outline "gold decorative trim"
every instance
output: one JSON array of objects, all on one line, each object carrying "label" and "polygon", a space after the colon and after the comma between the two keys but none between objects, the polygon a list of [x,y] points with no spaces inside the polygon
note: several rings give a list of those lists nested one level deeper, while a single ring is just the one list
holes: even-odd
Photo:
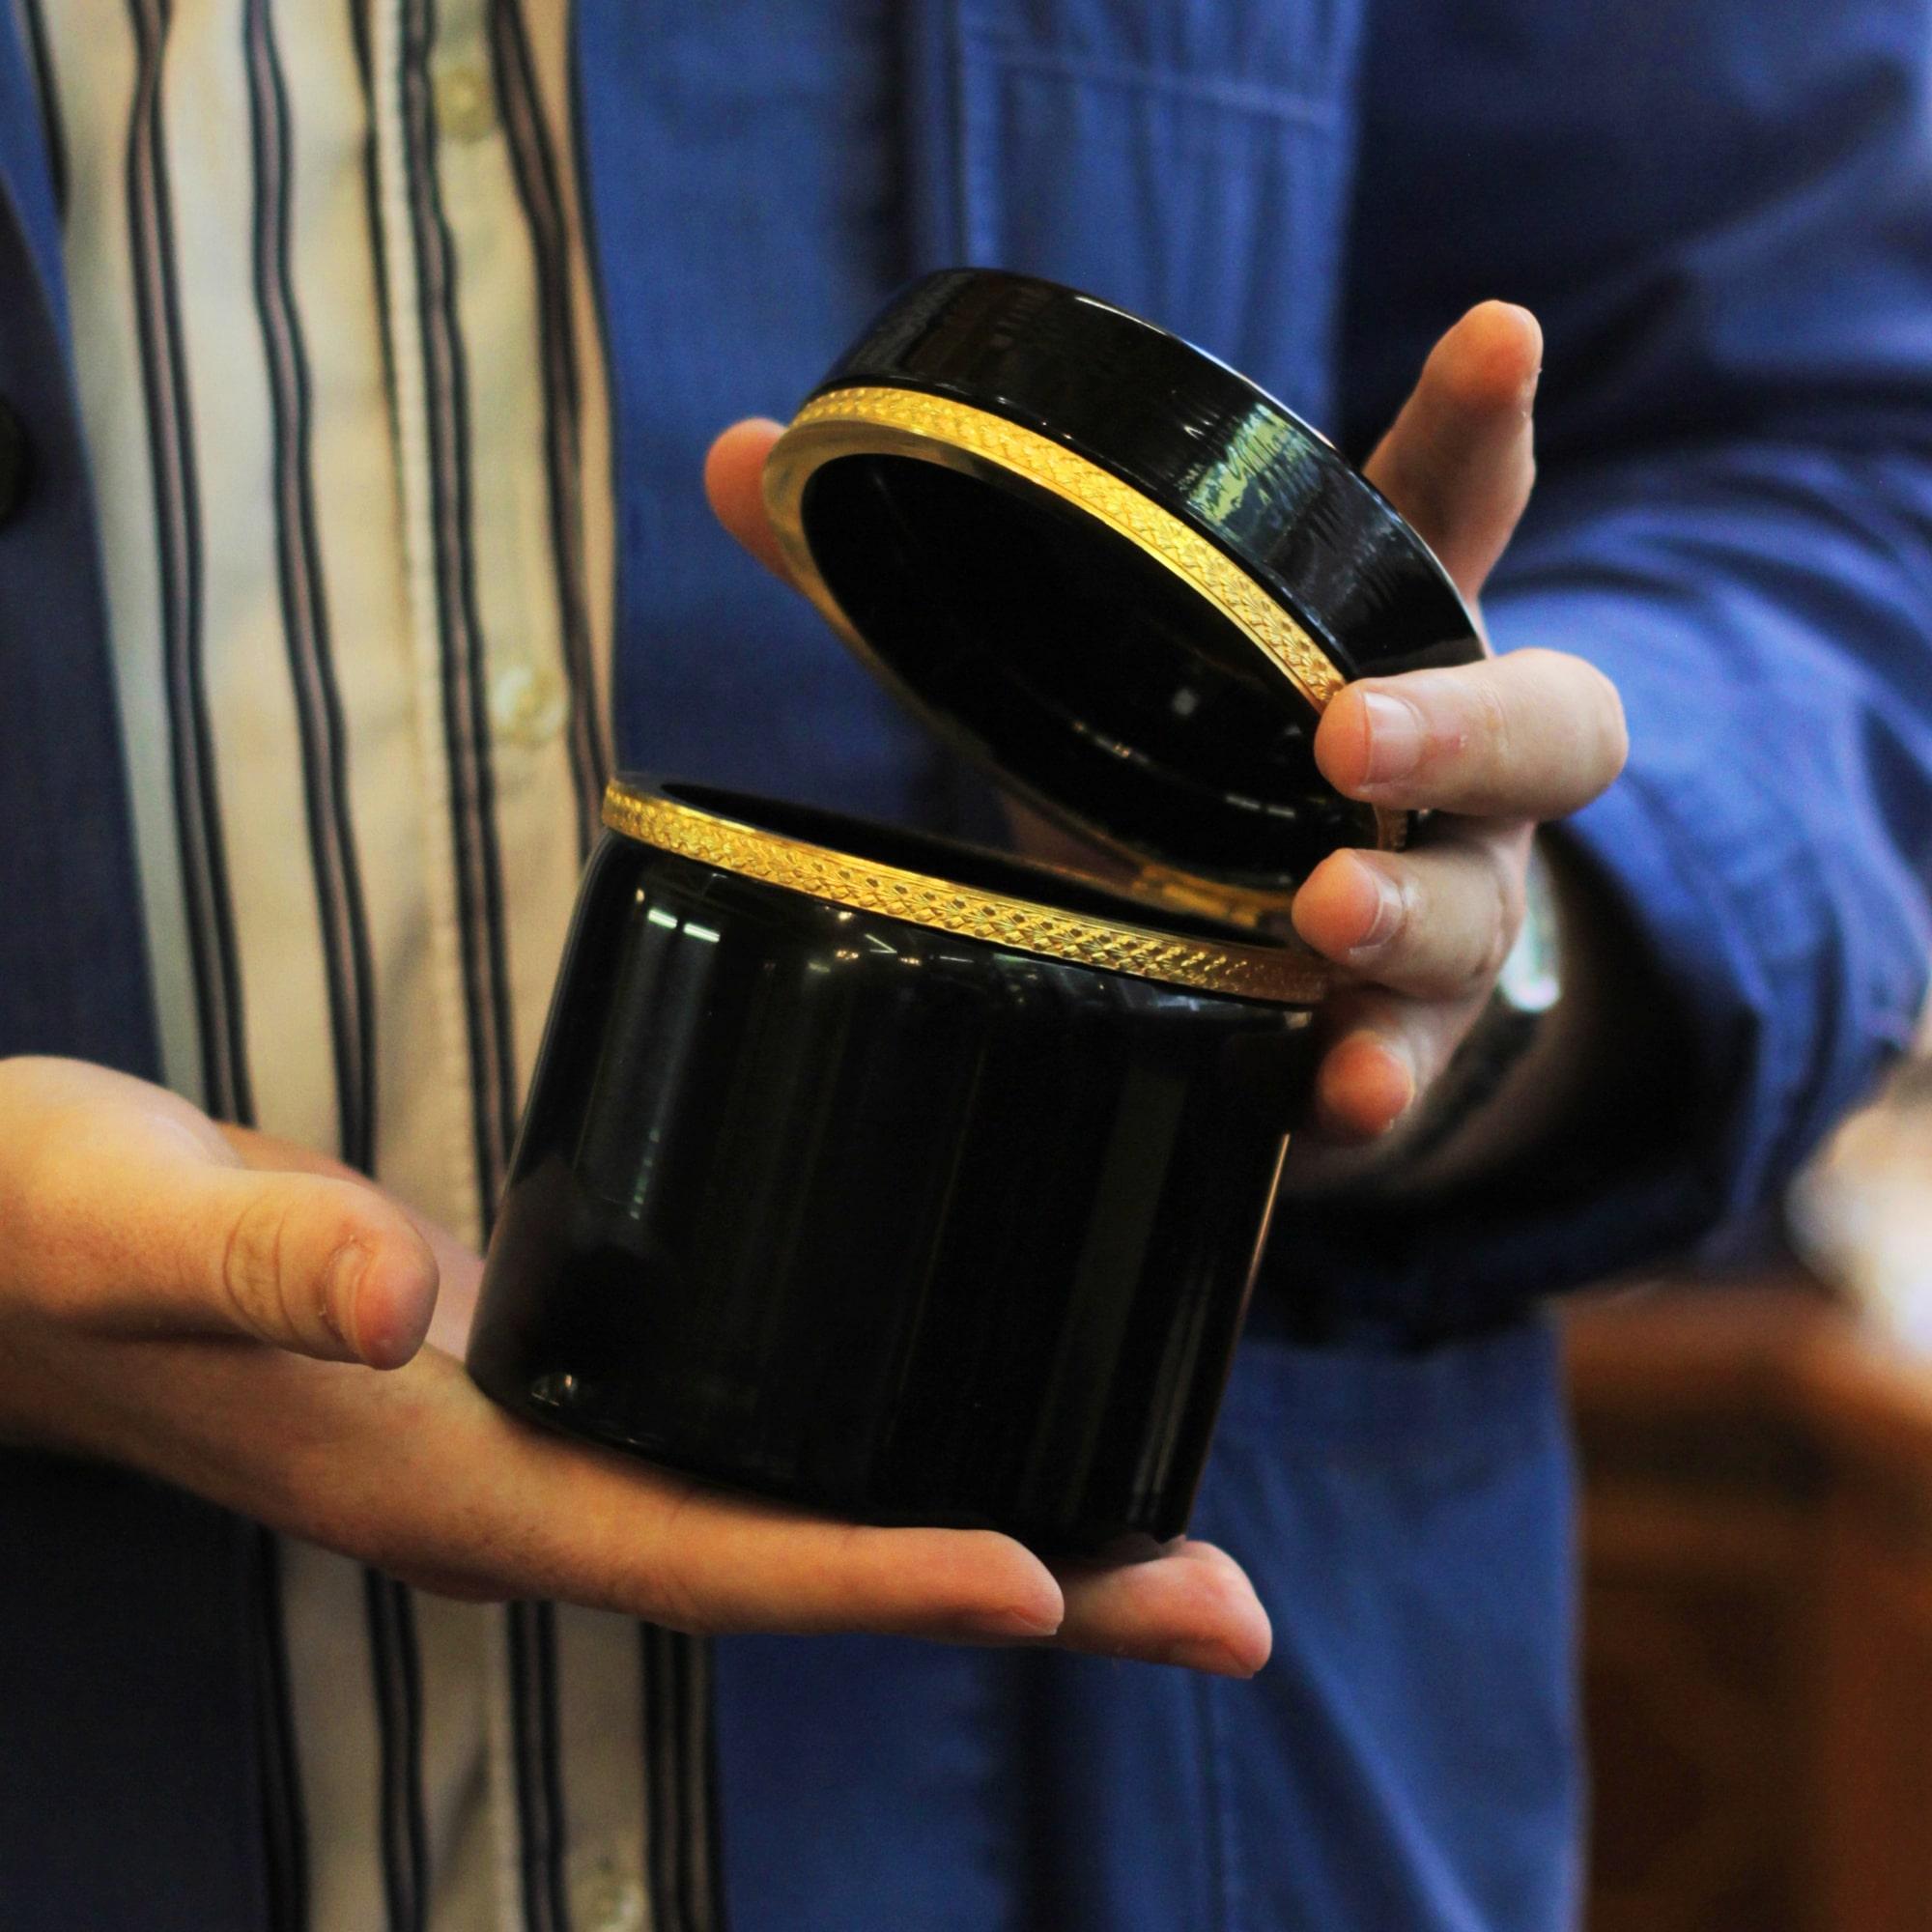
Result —
[{"label": "gold decorative trim", "polygon": [[968,405],[910,389],[857,385],[829,392],[804,405],[790,426],[793,432],[830,424],[899,431],[952,448],[969,451],[1073,504],[1171,569],[1271,658],[1312,706],[1320,711],[1346,680],[1322,648],[1291,614],[1250,577],[1189,526],[1105,469],[1039,433]]},{"label": "gold decorative trim", "polygon": [[1314,1005],[1326,993],[1329,976],[1320,960],[1288,945],[1193,939],[1122,923],[960,885],[894,866],[863,860],[768,831],[613,781],[604,795],[603,823],[617,833],[678,856],[858,911],[882,914],[921,926],[1041,956],[1197,990],[1280,1004]]},{"label": "gold decorative trim", "polygon": [[[825,584],[802,527],[804,488],[814,470],[840,454],[863,452],[910,455],[972,474],[991,467],[1070,503],[1178,576],[1270,660],[1318,714],[1347,682],[1320,643],[1259,582],[1183,521],[1101,467],[1051,439],[992,412],[922,391],[876,385],[852,385],[824,392],[802,407],[769,456],[763,476],[766,506],[789,573],[838,633],[889,683],[903,693],[902,682],[884,670]],[[1408,833],[1406,813],[1375,809],[1379,848],[1400,850]]]}]

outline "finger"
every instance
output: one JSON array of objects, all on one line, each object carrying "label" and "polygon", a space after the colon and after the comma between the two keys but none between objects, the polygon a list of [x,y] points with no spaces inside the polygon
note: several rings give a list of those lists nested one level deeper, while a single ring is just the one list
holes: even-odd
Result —
[{"label": "finger", "polygon": [[327,1358],[393,1366],[414,1353],[431,1316],[438,1277],[431,1252],[405,1213],[367,1182],[327,1175],[250,1171],[215,1123],[185,1100],[151,1085],[77,1062],[12,1062],[0,1105],[0,1266],[26,1287],[31,1304],[43,1314],[92,1328],[242,1335]]},{"label": "finger", "polygon": [[1531,829],[1525,822],[1497,827],[1478,821],[1447,822],[1435,842],[1404,854],[1336,851],[1319,865],[1295,894],[1292,916],[1295,930],[1311,947],[1362,980],[1421,999],[1454,999],[1487,992],[1500,970],[1521,923]]},{"label": "finger", "polygon": [[[964,1641],[1039,1637],[1058,1630],[1065,1609],[1059,1587],[1041,1561],[1016,1541],[990,1531],[881,1527],[832,1521],[810,1513],[658,1475],[683,1492],[681,1505],[639,1521],[633,1506],[623,1507],[629,1586],[653,1600],[658,1619],[683,1629],[718,1632],[824,1633],[858,1630]],[[634,1468],[615,1472],[627,1492],[639,1480]],[[594,1589],[595,1572],[582,1580]]]},{"label": "finger", "polygon": [[40,1290],[48,1311],[102,1330],[239,1335],[320,1358],[391,1369],[412,1358],[423,1340],[435,1306],[439,1276],[433,1253],[403,1210],[368,1184],[308,1175],[269,1174],[207,1165],[186,1157],[174,1164],[107,1165],[43,1198]]},{"label": "finger", "polygon": [[1525,649],[1472,665],[1423,670],[1347,685],[1327,705],[1314,740],[1317,761],[1325,778],[1347,796],[1397,810],[1437,810],[1476,816],[1548,820],[1576,811],[1600,794],[1620,774],[1629,747],[1620,695],[1609,679],[1582,658],[1554,650]]},{"label": "finger", "polygon": [[1124,1564],[1064,1564],[1056,1568],[1066,1605],[1065,1619],[1054,1640],[1059,1647],[1181,1665],[1218,1675],[1251,1677],[1267,1662],[1272,1642],[1270,1624],[1246,1574],[1234,1559],[1210,1544],[1183,1539],[1152,1561]]},{"label": "finger", "polygon": [[1046,1566],[1016,1541],[987,1531],[860,1527],[718,1490],[527,1426],[487,1401],[456,1361],[430,1349],[394,1376],[358,1376],[336,1365],[196,1342],[141,1343],[142,1403],[130,1406],[112,1370],[101,1400],[69,1387],[60,1406],[88,1448],[149,1467],[222,1504],[391,1573],[429,1580],[447,1593],[479,1598],[548,1598],[616,1610],[687,1631],[809,1634],[852,1631],[978,1641],[1034,1639],[1059,1628],[1065,1605]]},{"label": "finger", "polygon": [[26,1365],[35,1381],[55,1383],[62,1428],[75,1449],[134,1463],[254,1519],[443,1592],[474,1599],[547,1598],[608,1608],[691,1632],[872,1633],[968,1642],[1065,1642],[1107,1654],[1249,1675],[1267,1656],[1267,1621],[1238,1567],[1209,1546],[1182,1543],[1157,1561],[1128,1566],[1068,1565],[1065,1586],[1031,1550],[996,1532],[856,1526],[726,1492],[526,1427],[486,1400],[455,1361],[430,1349],[394,1376],[367,1377],[284,1353],[182,1341],[113,1344]]},{"label": "finger", "polygon": [[[435,1309],[426,1337],[432,1345],[460,1359],[465,1352],[481,1284],[483,1262],[469,1245],[432,1219],[401,1202],[401,1208],[429,1247],[437,1269]],[[220,1122],[217,1130],[245,1165],[256,1169],[327,1175],[359,1182],[362,1178],[341,1161],[317,1150],[253,1129]]]},{"label": "finger", "polygon": [[402,1209],[367,1184],[309,1175],[263,1174],[243,1170],[185,1178],[174,1210],[156,1229],[156,1273],[177,1293],[185,1324],[223,1328],[305,1354],[392,1369],[412,1357],[425,1336],[435,1305],[439,1275],[432,1250]]},{"label": "finger", "polygon": [[1436,344],[1408,401],[1364,469],[1366,473],[1423,535],[1465,595],[1474,598],[1508,541],[1529,497],[1535,474],[1531,415],[1543,347],[1540,326],[1528,310],[1506,302],[1487,301],[1470,310]]},{"label": "finger", "polygon": [[1336,997],[1328,1020],[1334,1042],[1323,1055],[1315,1081],[1314,1124],[1323,1139],[1348,1147],[1377,1140],[1400,1123],[1438,1077],[1484,1009],[1482,998],[1457,1002],[1418,1001],[1372,988],[1359,988]]},{"label": "finger", "polygon": [[[537,1533],[525,1551],[519,1581],[524,1591],[608,1605],[687,1631],[810,1633],[861,1630],[963,1642],[1044,1641],[1244,1676],[1259,1668],[1269,1651],[1267,1621],[1244,1574],[1219,1550],[1194,1544],[1150,1564],[1070,1566],[1062,1580],[1018,1542],[991,1531],[859,1526],[709,1488],[629,1461],[553,1441],[493,1415],[484,1427],[537,1457],[571,1506],[545,1506],[526,1520]],[[494,1496],[513,1495],[520,1455],[490,1451]],[[515,1551],[525,1543],[518,1513],[490,1542],[493,1552]],[[411,1492],[440,1495],[428,1473]],[[445,1568],[460,1560],[461,1546],[444,1553]]]},{"label": "finger", "polygon": [[779,423],[754,417],[731,425],[715,440],[704,462],[704,487],[714,512],[726,530],[758,561],[782,581],[790,582],[765,510],[760,478],[766,458],[782,430]]}]

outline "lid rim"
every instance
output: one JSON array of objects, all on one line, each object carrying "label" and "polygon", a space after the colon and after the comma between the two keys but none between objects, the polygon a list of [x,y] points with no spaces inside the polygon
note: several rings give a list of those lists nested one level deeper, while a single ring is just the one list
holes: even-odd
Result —
[{"label": "lid rim", "polygon": [[[891,375],[878,377],[831,379],[810,391],[785,428],[825,419],[815,412],[838,400],[890,391],[953,405],[1037,437],[1113,479],[1122,489],[1164,511],[1261,587],[1285,612],[1327,662],[1321,681],[1337,689],[1351,676],[1321,617],[1305,609],[1292,588],[1208,519],[1175,501],[1161,480],[1077,437],[1039,412],[1004,397],[978,396],[965,384]],[[1309,436],[1332,449],[1323,438],[1284,410]],[[1320,701],[1303,689],[1301,695],[1320,709]]]},{"label": "lid rim", "polygon": [[[1341,524],[1374,522],[1374,541],[1390,544],[1408,566],[1417,565],[1471,639],[1481,636],[1473,609],[1438,555],[1383,493],[1319,428],[1232,364],[1160,325],[1087,291],[1009,270],[953,268],[936,270],[902,287],[806,400],[858,384],[898,386],[944,394],[1035,427],[1112,470],[1130,486],[1187,518],[1317,632],[1345,678],[1387,674],[1426,660],[1365,646],[1356,613],[1340,620],[1308,600],[1299,573],[1277,569],[1269,552],[1297,516],[1266,517],[1246,532],[1179,496],[1174,475],[1131,460],[1129,418],[1167,437],[1178,421],[1260,412],[1289,439],[1330,502],[1328,520]],[[1022,337],[1037,329],[1055,335],[1054,355],[1074,359],[1074,338],[1089,352],[1110,351],[1124,360],[1121,379],[1106,390],[1109,408],[1095,414],[1091,394],[1075,413],[1065,392],[1047,389],[1053,360],[1021,354]],[[1282,468],[1285,444],[1269,448],[1243,438],[1258,486]],[[1141,368],[1123,366],[1132,357],[1157,356],[1172,392],[1144,390]],[[1245,508],[1268,501],[1265,487],[1248,492]],[[1289,490],[1282,502],[1293,503],[1304,493]]]},{"label": "lid rim", "polygon": [[[812,392],[793,418],[764,469],[764,500],[786,565],[793,579],[843,640],[900,700],[972,755],[990,755],[945,712],[931,705],[914,684],[888,666],[841,606],[822,575],[802,521],[805,489],[815,469],[842,455],[894,450],[957,468],[961,457],[1066,501],[1170,571],[1242,634],[1318,715],[1348,681],[1293,604],[1202,526],[1082,446],[1011,414],[913,383],[865,384],[833,382]],[[1291,903],[1292,887],[1240,886],[1158,863],[1049,791],[1001,767],[1000,781],[1063,825],[1134,861],[1143,870],[1151,897],[1162,894],[1164,880],[1185,880],[1195,894],[1211,885],[1250,923]],[[1376,850],[1400,851],[1409,838],[1409,814],[1375,806]]]},{"label": "lid rim", "polygon": [[[1208,536],[1199,524],[1155,500],[1144,486],[1069,440],[1021,420],[1015,414],[911,384],[836,384],[814,393],[793,417],[787,432],[833,425],[899,432],[931,443],[931,454],[958,448],[996,464],[1017,477],[1075,504],[1108,528],[1163,561],[1263,648],[1311,707],[1320,711],[1347,681],[1322,641],[1311,633],[1293,603],[1259,582],[1250,566]],[[782,514],[780,535],[788,539],[797,526],[789,478],[767,495],[768,506]],[[786,560],[819,575],[801,529]],[[867,442],[822,456],[874,450],[878,445]]]}]

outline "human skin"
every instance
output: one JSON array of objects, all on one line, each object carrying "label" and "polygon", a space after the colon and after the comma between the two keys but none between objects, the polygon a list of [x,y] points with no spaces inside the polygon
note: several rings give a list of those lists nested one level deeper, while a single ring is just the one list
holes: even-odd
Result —
[{"label": "human skin", "polygon": [[[1038,1642],[1245,1676],[1267,1660],[1269,1623],[1243,1571],[1220,1549],[1183,1538],[1151,1562],[1051,1565],[995,1532],[861,1527],[734,1495],[523,1425],[481,1397],[460,1366],[481,1263],[449,1234],[324,1155],[212,1120],[159,1088],[71,1060],[0,1060],[0,1440],[122,1463],[430,1589],[475,1599],[555,1597],[695,1631],[876,1631],[973,1642]],[[1319,1114],[1331,1139],[1382,1146],[1472,1023],[1516,927],[1533,826],[1580,805],[1612,778],[1623,756],[1622,718],[1611,687],[1578,659],[1528,651],[1474,668],[1362,682],[1331,702],[1316,739],[1322,770],[1351,796],[1439,812],[1421,850],[1332,856],[1303,885],[1293,915],[1302,937],[1345,969],[1317,1089]],[[1488,303],[1449,332],[1370,468],[1473,598],[1514,526],[1533,478],[1528,413],[1541,338],[1523,311]],[[776,425],[748,422],[719,439],[706,477],[719,515],[757,556],[779,568],[756,484]]]}]

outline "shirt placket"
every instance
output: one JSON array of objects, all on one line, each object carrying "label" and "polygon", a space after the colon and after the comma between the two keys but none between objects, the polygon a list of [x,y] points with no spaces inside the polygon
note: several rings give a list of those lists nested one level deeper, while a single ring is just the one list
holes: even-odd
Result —
[{"label": "shirt placket", "polygon": [[[490,486],[504,477],[542,478],[542,444],[510,384],[527,384],[538,344],[503,341],[529,297],[529,258],[512,244],[523,217],[510,173],[494,55],[492,0],[374,0],[370,28],[376,183],[425,799],[427,915],[435,950],[447,1082],[475,1129],[468,1179],[471,1238],[481,1238],[507,1155],[522,1058],[510,1025],[491,1023],[517,1004],[526,1026],[553,962],[510,936],[559,923],[568,896],[554,904],[503,889],[577,814],[562,736],[570,707],[568,674],[556,638],[554,564],[548,548],[530,543],[530,519]],[[569,1920],[582,1931],[634,1932],[649,1919],[642,1880],[641,1804],[619,1823],[600,1785],[621,1793],[634,1781],[563,1761],[571,1726],[558,1726],[557,1696],[572,1707],[573,1611],[510,1605],[478,1664],[485,1718],[492,1922],[510,1932]],[[577,1806],[568,1816],[548,1809],[530,1768],[548,1758],[558,1766],[552,1785]],[[636,1683],[632,1672],[594,1669],[584,1684]],[[488,843],[495,871],[476,864],[477,840]],[[466,313],[482,338],[465,336]],[[452,466],[469,474],[457,490]]]},{"label": "shirt placket", "polygon": [[[452,25],[446,17],[431,28],[422,0],[370,0],[369,28],[375,190],[407,572],[418,749],[423,778],[425,925],[436,956],[437,1024],[441,1035],[440,1082],[447,1090],[451,1175],[447,1202],[464,1205],[462,1232],[474,1243],[483,1234],[483,1178],[470,1127],[474,1115],[473,973],[467,968],[466,896],[460,877],[462,833],[450,743],[449,639],[444,609],[446,569],[439,552],[448,541],[432,387],[438,377],[425,342],[425,304],[438,300],[437,265],[422,260],[420,199],[429,188],[419,141],[423,116],[412,90],[432,89],[442,72],[442,101],[460,128],[471,128],[488,103],[488,71],[451,58]],[[493,1922],[503,1932],[523,1932],[519,1816],[507,1649],[500,1631],[482,1650],[483,1683],[473,1688],[484,1702]],[[438,1811],[435,1792],[425,1792],[431,1816]]]},{"label": "shirt placket", "polygon": [[[438,1022],[442,1038],[440,1076],[451,1121],[469,1122],[471,1072],[457,842],[445,713],[444,645],[438,560],[438,503],[422,311],[428,292],[415,236],[421,171],[412,151],[405,94],[421,22],[420,0],[370,0],[369,25],[375,200],[385,313],[385,343],[393,405],[419,757],[424,786],[421,822],[426,846],[422,873],[427,932],[437,960]],[[450,1136],[445,1211],[472,1242],[481,1236],[476,1161],[469,1132]]]}]

